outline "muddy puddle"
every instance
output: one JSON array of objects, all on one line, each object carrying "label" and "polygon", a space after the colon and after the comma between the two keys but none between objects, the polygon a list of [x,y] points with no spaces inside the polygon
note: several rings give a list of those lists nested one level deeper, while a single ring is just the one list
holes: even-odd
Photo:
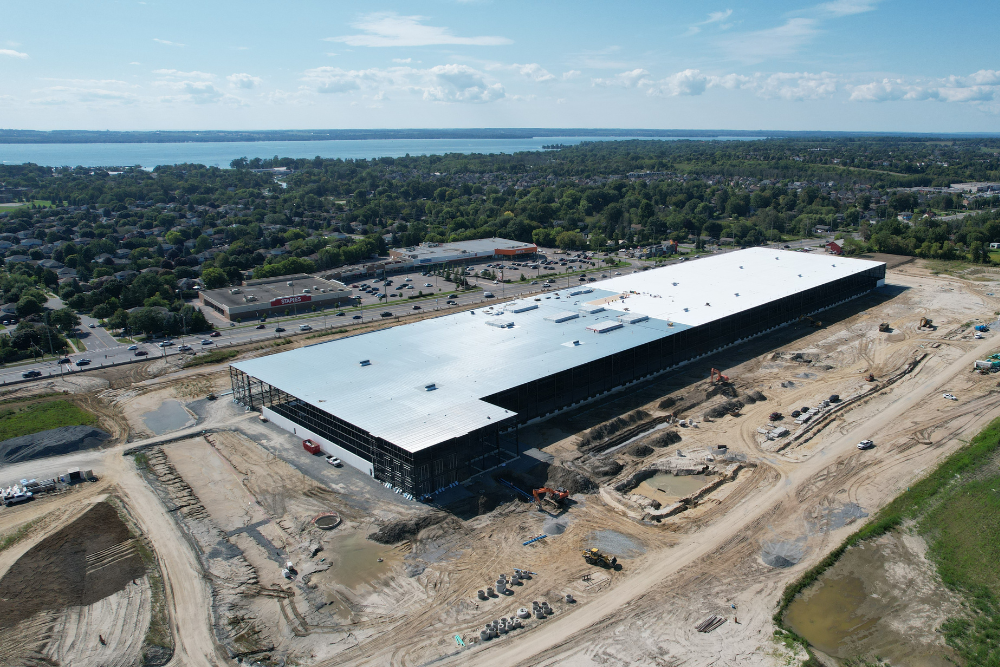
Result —
[{"label": "muddy puddle", "polygon": [[933,566],[924,558],[925,546],[920,538],[907,535],[892,534],[847,550],[841,559],[790,605],[784,618],[789,627],[824,654],[841,661],[878,655],[889,663],[917,667],[944,667],[954,664],[952,651],[945,646],[937,629],[948,616],[958,612],[958,603],[941,582]]},{"label": "muddy puddle", "polygon": [[343,535],[326,544],[324,553],[331,564],[330,569],[317,575],[314,579],[318,583],[337,584],[354,589],[389,575],[394,566],[400,563],[403,555],[399,549],[374,542],[367,539],[365,534],[358,532]]},{"label": "muddy puddle", "polygon": [[639,484],[632,492],[660,502],[664,506],[677,502],[681,498],[688,496],[698,491],[715,480],[717,476],[711,475],[677,475],[667,472],[657,474]]},{"label": "muddy puddle", "polygon": [[192,425],[196,422],[179,401],[173,400],[165,400],[157,410],[148,412],[144,415],[143,420],[146,425],[156,436]]}]

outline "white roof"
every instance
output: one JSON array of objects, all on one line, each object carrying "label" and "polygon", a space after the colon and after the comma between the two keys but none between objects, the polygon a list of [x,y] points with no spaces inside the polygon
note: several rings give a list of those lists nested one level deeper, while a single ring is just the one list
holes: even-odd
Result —
[{"label": "white roof", "polygon": [[[858,272],[878,267],[878,263],[833,256],[751,248],[588,284],[589,293],[571,296],[569,289],[485,308],[430,319],[233,364],[238,369],[413,453],[515,415],[480,399],[496,393]],[[587,305],[603,304],[605,311],[595,313],[580,312]],[[513,322],[513,327],[487,326],[487,322],[506,324]],[[650,319],[635,321],[638,312]],[[522,306],[538,304],[538,308],[526,310]],[[610,331],[609,323],[622,324]]]}]

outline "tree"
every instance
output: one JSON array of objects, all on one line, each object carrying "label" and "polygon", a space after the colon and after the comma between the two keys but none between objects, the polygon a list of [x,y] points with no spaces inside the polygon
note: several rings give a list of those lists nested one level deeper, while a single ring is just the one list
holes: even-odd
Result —
[{"label": "tree", "polygon": [[217,289],[226,286],[229,281],[227,275],[220,269],[212,267],[206,269],[202,272],[201,279],[207,289]]},{"label": "tree", "polygon": [[584,248],[583,247],[587,244],[581,233],[573,231],[567,231],[559,234],[556,239],[556,245],[561,249],[567,250]]},{"label": "tree", "polygon": [[597,252],[605,251],[607,248],[607,239],[602,233],[592,233],[589,240],[591,250]]},{"label": "tree", "polygon": [[42,311],[42,307],[38,300],[32,296],[28,295],[22,297],[17,303],[17,308],[16,312],[19,317],[24,317],[28,315],[39,313]]},{"label": "tree", "polygon": [[65,333],[71,332],[75,327],[79,325],[81,321],[78,315],[71,308],[63,308],[52,312],[49,316],[49,323]]}]

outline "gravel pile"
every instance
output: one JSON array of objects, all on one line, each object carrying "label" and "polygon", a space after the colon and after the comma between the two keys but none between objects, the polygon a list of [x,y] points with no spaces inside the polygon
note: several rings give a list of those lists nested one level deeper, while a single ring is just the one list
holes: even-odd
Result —
[{"label": "gravel pile", "polygon": [[67,426],[0,441],[0,464],[9,464],[71,453],[100,447],[105,441],[111,438],[109,434],[99,429],[89,426]]},{"label": "gravel pile", "polygon": [[801,538],[791,541],[771,541],[762,543],[761,559],[768,565],[773,567],[782,568],[790,567],[798,563],[804,557],[805,549],[805,538]]},{"label": "gravel pile", "polygon": [[592,532],[588,535],[585,541],[587,548],[596,547],[602,551],[621,558],[632,558],[643,554],[646,550],[645,546],[640,542],[614,530],[601,530]]}]

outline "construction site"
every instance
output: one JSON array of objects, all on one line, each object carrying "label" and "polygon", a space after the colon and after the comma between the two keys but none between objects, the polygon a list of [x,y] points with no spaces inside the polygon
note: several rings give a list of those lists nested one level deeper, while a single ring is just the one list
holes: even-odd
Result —
[{"label": "construction site", "polygon": [[[874,513],[1000,414],[997,402],[1000,343],[992,340],[1000,304],[1000,273],[943,273],[913,257],[868,257],[885,276],[777,324],[714,345],[534,413],[527,401],[496,408],[516,413],[516,448],[459,473],[430,457],[428,478],[373,458],[371,470],[268,413],[260,404],[236,394],[229,364],[184,368],[172,357],[4,387],[0,401],[14,407],[59,398],[93,415],[100,434],[75,433],[71,444],[5,459],[0,484],[18,500],[0,511],[0,665],[110,665],[788,665],[804,660],[804,649],[775,635],[773,616],[782,591]],[[901,622],[866,638],[873,652],[890,645],[902,664],[944,665],[949,652],[936,628],[953,602],[886,608],[883,615]],[[253,342],[241,348],[232,365],[250,378],[291,366],[274,360],[326,349],[351,349],[442,320],[430,315],[416,325],[376,323],[360,335],[315,331],[281,347]],[[881,586],[920,590],[925,602],[942,589],[918,544],[895,548],[911,579],[883,578]],[[322,392],[323,375],[276,388],[335,413],[346,385],[331,375]],[[348,406],[376,429],[391,419],[386,395],[353,394],[350,400],[371,401],[385,413]],[[558,335],[558,345],[578,338],[591,347],[638,329],[626,324],[616,331]],[[414,394],[433,379],[441,388],[420,395],[448,396],[450,376],[399,379]],[[512,371],[481,393],[489,397],[535,380]],[[710,322],[679,306],[668,322],[687,331]],[[514,326],[493,333],[514,336],[530,324],[507,314]],[[483,426],[472,419],[461,433],[445,432],[434,445]],[[365,357],[345,356],[357,374],[361,359],[380,360],[368,349]],[[842,259],[802,257],[839,265]],[[627,277],[640,284],[649,271]]]}]

